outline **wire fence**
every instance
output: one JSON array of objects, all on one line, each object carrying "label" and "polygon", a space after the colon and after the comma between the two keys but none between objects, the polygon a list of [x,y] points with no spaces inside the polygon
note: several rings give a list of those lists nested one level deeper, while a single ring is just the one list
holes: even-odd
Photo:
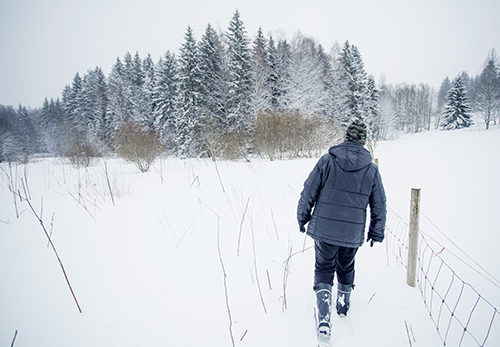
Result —
[{"label": "wire fence", "polygon": [[[420,232],[417,268],[417,286],[421,293],[424,303],[437,330],[439,336],[444,346],[466,347],[473,346],[497,346],[500,341],[500,319],[498,310],[468,283],[462,280],[450,266],[441,258],[440,253],[433,250],[427,241],[425,236]],[[386,231],[387,251],[392,253],[403,266],[407,268],[409,241],[409,223],[398,213],[388,208]]]}]

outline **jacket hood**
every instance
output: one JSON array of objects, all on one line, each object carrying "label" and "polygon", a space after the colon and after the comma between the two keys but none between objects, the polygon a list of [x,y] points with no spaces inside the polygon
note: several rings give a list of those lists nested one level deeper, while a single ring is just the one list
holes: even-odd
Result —
[{"label": "jacket hood", "polygon": [[372,158],[368,150],[362,146],[358,144],[351,142],[344,142],[329,149],[329,153],[333,156],[338,164],[343,170],[348,171],[356,171],[361,169],[365,167],[371,163]]}]

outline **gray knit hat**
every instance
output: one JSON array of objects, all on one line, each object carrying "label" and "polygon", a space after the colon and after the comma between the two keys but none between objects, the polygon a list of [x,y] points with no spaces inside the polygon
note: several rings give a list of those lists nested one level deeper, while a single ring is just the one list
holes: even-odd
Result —
[{"label": "gray knit hat", "polygon": [[346,141],[351,142],[357,143],[363,146],[365,145],[366,141],[366,126],[363,122],[359,120],[355,120],[355,121],[351,123],[346,132]]}]

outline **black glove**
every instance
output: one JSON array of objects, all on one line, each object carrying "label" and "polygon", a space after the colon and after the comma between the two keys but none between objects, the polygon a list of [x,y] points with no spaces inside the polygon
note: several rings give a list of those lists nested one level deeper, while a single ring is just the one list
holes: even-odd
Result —
[{"label": "black glove", "polygon": [[305,226],[303,225],[299,225],[300,229],[300,232],[303,233],[306,231]]},{"label": "black glove", "polygon": [[374,247],[373,246],[375,242],[380,242],[375,240],[369,235],[368,234],[367,242],[370,242],[370,247]]}]

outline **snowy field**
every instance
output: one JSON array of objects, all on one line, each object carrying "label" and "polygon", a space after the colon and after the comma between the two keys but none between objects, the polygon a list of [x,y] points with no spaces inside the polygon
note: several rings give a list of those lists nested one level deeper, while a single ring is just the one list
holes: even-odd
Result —
[{"label": "snowy field", "polygon": [[[17,331],[14,346],[107,346],[288,346],[315,346],[314,294],[312,288],[314,260],[312,241],[299,233],[295,215],[300,190],[316,159],[271,162],[260,159],[237,162],[198,160],[165,159],[157,161],[147,174],[142,174],[131,164],[115,158],[80,170],[59,159],[45,159],[18,166],[0,165],[0,346],[10,346]],[[479,265],[494,277],[500,278],[498,209],[500,158],[500,129],[496,126],[486,132],[477,128],[450,132],[430,132],[378,144],[375,154],[379,161],[390,208],[408,218],[410,188],[422,188],[421,229],[437,242],[430,245],[466,281],[470,283],[496,307],[500,306],[500,289],[483,270],[475,271],[452,254],[457,255],[477,270]],[[356,259],[356,287],[353,293],[351,310],[347,319],[333,318],[332,346],[359,347],[442,346],[441,342],[422,300],[420,290],[406,286],[406,271],[383,243],[372,247],[362,246]],[[52,238],[82,311],[78,310],[55,255],[40,224],[25,201],[14,197],[9,186],[27,196]],[[486,346],[500,346],[500,336],[492,334]],[[466,258],[457,246],[471,257]]]}]

